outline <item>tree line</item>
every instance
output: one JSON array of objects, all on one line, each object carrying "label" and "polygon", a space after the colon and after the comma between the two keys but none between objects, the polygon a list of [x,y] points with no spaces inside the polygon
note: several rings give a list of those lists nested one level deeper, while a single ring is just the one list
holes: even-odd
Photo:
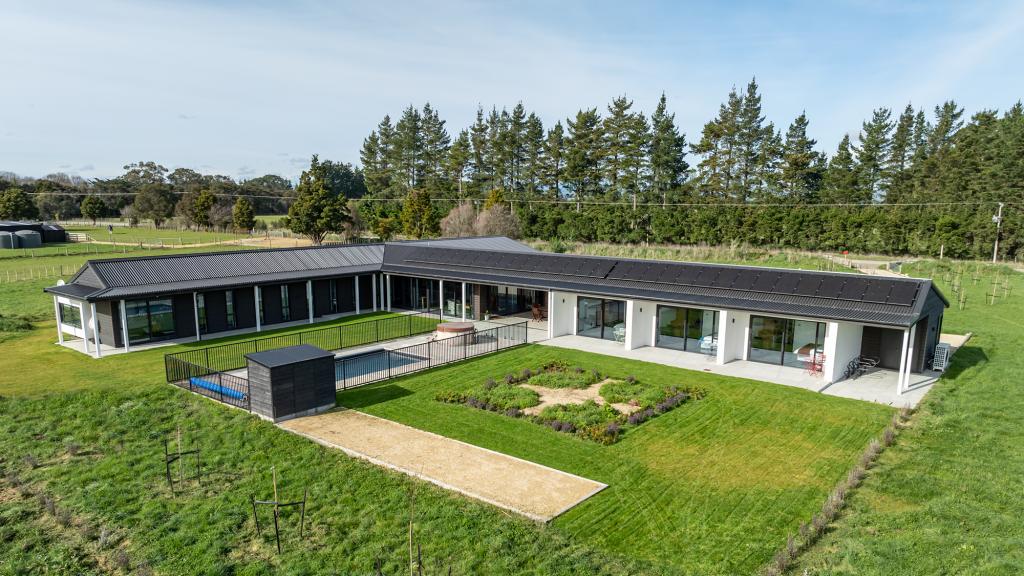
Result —
[{"label": "tree line", "polygon": [[288,180],[273,175],[237,182],[225,176],[200,174],[184,167],[171,171],[151,161],[128,164],[120,177],[87,181],[58,175],[36,180],[0,175],[0,218],[122,216],[159,222],[175,217],[188,226],[247,228],[246,213],[289,213],[288,226],[320,242],[331,232],[351,237],[365,226],[380,238],[492,232],[569,241],[646,242],[696,244],[745,243],[754,245],[897,254],[943,254],[962,258],[990,256],[996,232],[992,219],[999,202],[1005,203],[1000,252],[1011,259],[1021,253],[1022,207],[1024,203],[1024,109],[1019,101],[1004,112],[982,110],[965,120],[963,108],[950,100],[929,111],[908,105],[901,111],[877,108],[854,135],[847,134],[830,155],[820,150],[810,131],[810,120],[802,112],[782,130],[764,116],[758,84],[753,80],[742,90],[733,89],[693,143],[679,129],[663,94],[648,117],[623,95],[603,108],[586,108],[548,127],[520,102],[510,110],[479,107],[473,124],[452,135],[434,106],[406,107],[395,122],[386,115],[363,141],[359,166],[314,157],[294,188]]},{"label": "tree line", "polygon": [[452,137],[434,107],[407,107],[394,122],[386,115],[365,139],[360,156],[367,192],[363,205],[367,221],[400,219],[407,210],[400,201],[428,197],[435,207],[430,230],[437,234],[440,217],[462,202],[480,203],[497,197],[507,201],[525,236],[576,241],[706,243],[739,242],[770,246],[891,253],[939,254],[961,257],[990,257],[996,229],[992,221],[999,201],[1007,204],[1002,225],[1001,253],[1012,258],[1021,250],[1021,207],[1024,203],[1024,109],[1019,101],[1006,111],[982,110],[965,121],[963,108],[950,100],[928,111],[908,104],[901,112],[878,107],[853,136],[847,134],[831,155],[819,150],[804,112],[781,130],[764,116],[758,84],[753,80],[742,90],[734,89],[691,144],[677,126],[663,94],[648,117],[623,95],[602,109],[587,108],[549,127],[520,103],[510,110],[478,108],[475,121]]}]

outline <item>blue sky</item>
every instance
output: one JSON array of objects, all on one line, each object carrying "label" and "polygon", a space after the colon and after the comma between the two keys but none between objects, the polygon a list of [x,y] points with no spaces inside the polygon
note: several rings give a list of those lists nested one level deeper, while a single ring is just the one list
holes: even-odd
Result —
[{"label": "blue sky", "polygon": [[35,176],[61,171],[89,178],[116,176],[126,163],[145,159],[248,179],[268,172],[295,178],[312,155],[357,163],[361,141],[385,113],[395,116],[408,104],[433,103],[454,133],[471,122],[478,104],[510,107],[520,100],[549,125],[583,107],[604,107],[614,96],[624,94],[649,113],[663,90],[680,126],[692,142],[734,85],[741,87],[755,75],[762,89],[764,113],[782,129],[804,109],[820,148],[831,152],[845,132],[855,133],[874,107],[902,108],[909,102],[929,109],[951,97],[972,113],[983,108],[1004,109],[1024,96],[1024,3],[1020,2],[769,2],[457,2],[442,0],[421,3],[249,2],[4,0],[0,6],[0,170]]}]

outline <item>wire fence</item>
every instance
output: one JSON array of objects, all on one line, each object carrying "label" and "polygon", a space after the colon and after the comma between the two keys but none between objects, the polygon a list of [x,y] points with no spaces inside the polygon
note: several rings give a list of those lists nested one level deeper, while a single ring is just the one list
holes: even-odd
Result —
[{"label": "wire fence", "polygon": [[246,354],[304,344],[310,344],[325,350],[333,351],[432,332],[440,321],[440,310],[429,310],[380,319],[373,319],[325,328],[315,329],[184,351],[165,355],[165,371],[167,381],[177,383],[191,377],[192,366],[199,366],[211,372],[224,372],[243,368],[247,365]]},{"label": "wire fence", "polygon": [[226,404],[251,411],[251,402],[249,380],[243,377],[214,370],[205,367],[180,360],[174,360],[175,372],[179,379],[171,383],[188,390],[214,399]]},{"label": "wire fence", "polygon": [[374,350],[338,358],[335,362],[336,389],[341,390],[377,382],[525,344],[528,340],[528,321],[521,322],[439,339],[400,348]]}]

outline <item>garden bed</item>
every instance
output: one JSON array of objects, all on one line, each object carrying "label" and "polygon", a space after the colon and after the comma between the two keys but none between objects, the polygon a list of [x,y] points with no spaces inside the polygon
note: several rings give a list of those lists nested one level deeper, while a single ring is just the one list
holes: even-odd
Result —
[{"label": "garden bed", "polygon": [[499,381],[492,378],[466,391],[451,391],[438,394],[436,400],[504,414],[513,418],[523,418],[555,430],[607,445],[617,442],[627,430],[636,427],[689,401],[702,398],[705,390],[691,386],[665,386],[644,383],[633,376],[613,377],[579,367],[571,367],[561,362],[549,362],[535,369],[528,368],[517,374],[508,374]]}]

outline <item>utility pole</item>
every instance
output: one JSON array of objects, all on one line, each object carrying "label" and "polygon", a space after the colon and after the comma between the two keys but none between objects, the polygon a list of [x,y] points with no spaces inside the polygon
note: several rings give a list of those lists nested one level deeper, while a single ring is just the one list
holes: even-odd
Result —
[{"label": "utility pole", "polygon": [[993,216],[992,220],[997,226],[996,236],[994,246],[992,262],[997,264],[998,256],[999,239],[1001,230],[1002,210],[1005,203],[999,202],[998,207],[997,215]]}]

